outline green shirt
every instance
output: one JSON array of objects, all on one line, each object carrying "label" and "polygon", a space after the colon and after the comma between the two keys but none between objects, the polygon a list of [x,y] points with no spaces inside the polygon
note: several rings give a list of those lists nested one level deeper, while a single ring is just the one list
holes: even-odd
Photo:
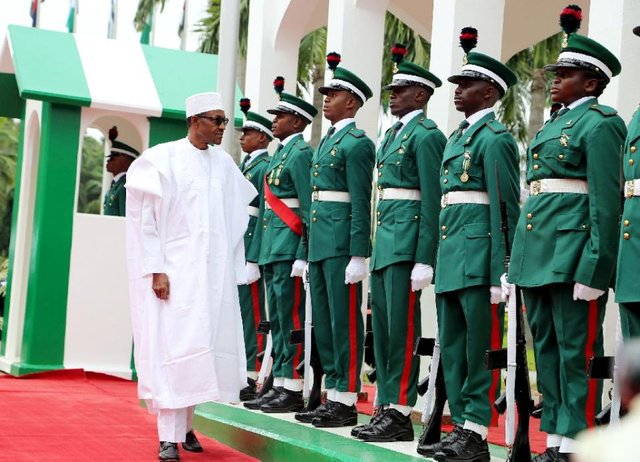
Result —
[{"label": "green shirt", "polygon": [[113,216],[126,216],[126,191],[125,187],[126,181],[126,174],[111,184],[111,186],[104,199],[103,214]]}]

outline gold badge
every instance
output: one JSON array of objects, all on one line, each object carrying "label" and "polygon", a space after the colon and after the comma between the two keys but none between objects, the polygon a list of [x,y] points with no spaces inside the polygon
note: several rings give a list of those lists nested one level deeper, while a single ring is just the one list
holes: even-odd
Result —
[{"label": "gold badge", "polygon": [[334,148],[333,148],[330,153],[332,156],[336,156],[337,150]]},{"label": "gold badge", "polygon": [[274,182],[277,187],[280,183],[280,179],[279,178],[275,178]]},{"label": "gold badge", "polygon": [[268,184],[272,184],[273,182],[273,178],[271,177],[269,177],[268,182]]},{"label": "gold badge", "polygon": [[569,138],[567,134],[565,133],[563,133],[560,138],[559,140],[560,144],[564,147],[567,147],[569,143]]},{"label": "gold badge", "polygon": [[460,180],[464,183],[468,182],[469,178],[469,176],[465,170],[460,176]]},{"label": "gold badge", "polygon": [[245,176],[245,178],[249,179],[249,181],[252,177],[251,173],[247,173]]},{"label": "gold badge", "polygon": [[460,180],[464,183],[468,182],[469,178],[468,171],[470,169],[471,163],[471,154],[469,151],[465,151],[467,152],[464,152],[464,159],[462,163],[462,166],[463,172],[460,176]]}]

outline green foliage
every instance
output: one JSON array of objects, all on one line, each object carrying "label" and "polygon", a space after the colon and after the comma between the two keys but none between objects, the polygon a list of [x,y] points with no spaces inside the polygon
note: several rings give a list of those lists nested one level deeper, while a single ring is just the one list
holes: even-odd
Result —
[{"label": "green foliage", "polygon": [[134,23],[135,27],[138,32],[142,32],[147,24],[147,19],[156,6],[159,6],[161,12],[163,10],[166,0],[139,0],[138,6],[136,12],[134,19]]},{"label": "green foliage", "polygon": [[101,203],[102,183],[104,168],[104,144],[94,138],[86,135],[84,139],[81,167],[80,184],[78,195],[78,206],[77,211],[81,213],[100,214]]},{"label": "green foliage", "polygon": [[[200,51],[204,53],[214,54],[218,54],[219,38],[221,0],[210,0],[208,9],[207,10],[208,16],[204,17],[196,30],[203,33],[203,37],[200,46]],[[248,27],[249,17],[249,0],[240,0],[240,13],[238,43],[238,52],[241,57],[246,58],[247,50]]]}]

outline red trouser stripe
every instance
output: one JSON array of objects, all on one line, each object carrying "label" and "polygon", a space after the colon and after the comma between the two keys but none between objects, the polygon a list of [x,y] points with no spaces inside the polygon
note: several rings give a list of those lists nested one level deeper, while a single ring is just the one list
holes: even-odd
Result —
[{"label": "red trouser stripe", "polygon": [[[498,312],[499,304],[491,304],[491,314],[492,318],[491,327],[491,350],[496,350],[502,348],[502,339],[500,333],[500,321],[498,317]],[[498,426],[498,414],[493,404],[496,397],[496,393],[500,378],[500,370],[495,368],[492,372],[492,379],[489,391],[489,399],[491,411],[491,417],[490,426]]]},{"label": "red trouser stripe", "polygon": [[357,292],[358,284],[350,284],[349,290],[350,294],[349,303],[349,360],[348,383],[348,392],[357,392],[356,388],[357,380],[357,320],[356,315],[359,308],[357,305]]},{"label": "red trouser stripe", "polygon": [[410,290],[409,291],[409,297],[407,319],[407,329],[405,351],[404,360],[404,364],[400,380],[399,405],[407,405],[408,401],[407,395],[409,384],[409,377],[411,372],[413,359],[414,327],[414,309],[416,301],[416,293]]},{"label": "red trouser stripe", "polygon": [[[261,279],[251,284],[251,290],[253,313],[255,329],[257,331],[261,317],[260,303],[259,294],[259,284],[261,283]],[[257,352],[261,352],[263,349],[264,339],[264,335],[256,333],[257,341]],[[260,366],[260,361],[256,358],[255,366],[257,371]]]},{"label": "red trouser stripe", "polygon": [[[300,291],[302,279],[301,277],[294,277],[294,295],[292,315],[293,323],[293,330],[301,330],[300,309],[300,305],[301,295]],[[297,368],[300,362],[300,358],[302,354],[302,344],[298,344],[295,346],[296,350],[293,363],[293,378],[296,379],[300,378]]]},{"label": "red trouser stripe", "polygon": [[[598,309],[597,300],[589,300],[589,306],[587,330],[587,338],[585,348],[585,363],[588,373],[588,369],[590,361],[594,356],[594,347],[597,335],[598,327]],[[596,380],[592,380],[588,378],[588,384],[585,413],[585,418],[588,428],[594,427],[595,423],[596,394],[598,384]]]}]

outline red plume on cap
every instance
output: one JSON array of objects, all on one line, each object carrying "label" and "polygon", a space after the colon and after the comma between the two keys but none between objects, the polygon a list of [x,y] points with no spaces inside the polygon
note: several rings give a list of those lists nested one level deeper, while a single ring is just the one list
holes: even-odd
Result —
[{"label": "red plume on cap", "polygon": [[582,19],[582,9],[578,5],[572,4],[564,8],[561,13],[559,22],[562,29],[567,35],[574,33],[580,28]]},{"label": "red plume on cap", "polygon": [[242,112],[246,115],[247,113],[251,107],[251,102],[249,98],[241,98],[239,102],[240,108]]},{"label": "red plume on cap", "polygon": [[281,95],[284,90],[285,81],[284,77],[280,76],[277,76],[274,81],[273,84],[275,92],[279,95]]},{"label": "red plume on cap", "polygon": [[118,131],[116,126],[115,125],[110,129],[109,130],[108,135],[109,139],[111,142],[115,141],[118,136]]},{"label": "red plume on cap", "polygon": [[391,48],[392,60],[394,63],[398,64],[403,61],[404,58],[407,53],[407,49],[405,45],[398,43],[397,43]]},{"label": "red plume on cap", "polygon": [[335,52],[330,52],[329,54],[328,52],[326,59],[328,66],[330,70],[335,71],[335,70],[340,63],[341,61],[341,56],[339,53]]},{"label": "red plume on cap", "polygon": [[478,32],[476,28],[470,27],[464,27],[461,31],[459,39],[460,41],[460,46],[464,51],[466,55],[474,48],[475,48],[478,42]]}]

